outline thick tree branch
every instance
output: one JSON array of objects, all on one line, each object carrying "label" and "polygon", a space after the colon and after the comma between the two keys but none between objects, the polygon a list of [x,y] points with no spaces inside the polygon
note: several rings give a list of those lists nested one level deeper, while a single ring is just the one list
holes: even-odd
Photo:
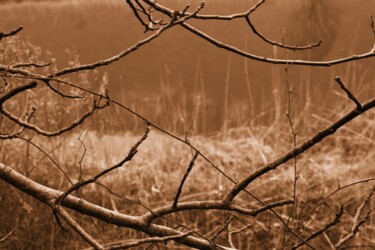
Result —
[{"label": "thick tree branch", "polygon": [[3,103],[16,95],[26,90],[34,88],[37,86],[37,82],[33,81],[33,82],[14,88],[7,93],[0,97],[0,108],[2,107]]},{"label": "thick tree branch", "polygon": [[[125,215],[102,207],[91,203],[80,198],[69,195],[61,202],[61,205],[74,210],[82,214],[88,215],[114,225],[135,229],[150,235],[162,237],[176,235],[180,235],[181,231],[168,227],[154,224],[150,224],[144,221],[141,217]],[[63,192],[44,186],[22,175],[13,169],[1,163],[0,164],[0,178],[23,192],[30,195],[43,203],[50,204],[50,202],[55,202],[63,193]],[[202,249],[216,249],[209,241],[192,236],[186,236],[188,237],[178,238],[174,240],[191,247]],[[230,248],[219,246],[219,249],[230,249]]]}]

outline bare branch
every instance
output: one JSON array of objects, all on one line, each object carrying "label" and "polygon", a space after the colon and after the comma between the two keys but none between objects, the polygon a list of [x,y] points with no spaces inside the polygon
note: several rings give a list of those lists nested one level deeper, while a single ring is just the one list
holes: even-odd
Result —
[{"label": "bare branch", "polygon": [[[214,241],[218,236],[219,238],[220,234],[226,230],[228,231],[228,228],[231,222],[234,220],[235,216],[233,214],[227,219],[226,220],[225,225],[221,227],[210,239],[212,241]],[[233,248],[235,248],[232,245],[230,246]]]},{"label": "bare branch", "polygon": [[[200,30],[190,25],[183,21],[180,25],[194,34],[200,37],[214,45],[220,48],[227,50],[244,57],[258,61],[275,64],[303,65],[315,66],[328,67],[339,64],[351,61],[367,58],[374,57],[375,55],[375,46],[368,52],[363,54],[346,57],[328,61],[317,61],[295,60],[288,60],[276,59],[259,56],[246,52],[235,47],[224,43],[212,37]],[[148,4],[157,10],[169,16],[169,17],[173,17],[174,11],[159,4],[152,0],[143,0]],[[262,1],[258,2],[259,6],[263,3]]]},{"label": "bare branch", "polygon": [[[306,237],[306,241],[309,241],[315,238],[325,232],[332,227],[340,223],[340,219],[341,217],[344,213],[344,208],[345,207],[341,206],[340,210],[337,212],[335,218],[322,227],[321,229],[317,231],[312,233],[307,239]],[[290,249],[297,249],[305,244],[305,242],[301,242],[299,243]]]},{"label": "bare branch", "polygon": [[335,194],[344,189],[351,187],[355,185],[367,183],[371,181],[375,181],[375,177],[373,178],[369,178],[362,180],[356,181],[342,186],[339,184],[336,190],[335,190],[324,197],[313,207],[308,211],[304,217],[299,222],[296,229],[298,229],[303,226],[304,223],[317,208],[323,204],[331,197]]},{"label": "bare branch", "polygon": [[270,171],[275,169],[282,164],[306,151],[308,149],[315,145],[328,136],[332,135],[334,133],[341,127],[361,114],[375,107],[375,98],[374,98],[362,105],[362,109],[358,110],[357,107],[324,129],[320,131],[304,142],[300,144],[293,149],[286,153],[269,163],[261,167],[243,179],[237,184],[233,187],[231,191],[226,194],[225,200],[229,205],[240,191],[247,187],[252,181]]},{"label": "bare branch", "polygon": [[[239,18],[243,18],[251,14],[259,8],[266,0],[260,0],[253,6],[246,11],[242,13],[237,13],[230,15],[207,15],[197,14],[193,16],[194,19],[213,20],[231,20]],[[164,6],[160,5],[155,1],[155,2],[151,0],[146,0],[143,2],[145,2],[157,10],[165,14],[174,12],[174,11]],[[190,15],[193,13],[189,13],[187,12],[183,15],[188,16],[186,15]],[[178,14],[183,14],[184,12],[180,13]]]},{"label": "bare branch", "polygon": [[[175,229],[165,226],[150,224],[144,221],[141,217],[126,215],[101,207],[79,198],[69,195],[61,202],[61,205],[74,210],[82,214],[84,214],[121,227],[126,227],[136,229],[151,235],[162,237],[181,234],[181,232]],[[63,192],[44,186],[22,175],[15,170],[1,163],[0,164],[0,179],[1,179],[25,193],[30,195],[35,198],[44,203],[49,204],[50,200],[55,200],[63,194]],[[179,242],[188,246],[203,249],[213,249],[211,243],[206,240],[191,236],[187,236],[187,237],[175,239]],[[221,249],[230,249],[226,247],[220,246]]]},{"label": "bare branch", "polygon": [[356,105],[358,110],[361,110],[362,109],[362,105],[361,104],[358,100],[351,92],[349,89],[347,89],[341,80],[339,76],[336,76],[335,79],[335,81],[339,84],[343,91],[347,94],[348,98],[352,100]]},{"label": "bare branch", "polygon": [[359,231],[359,229],[366,221],[369,217],[371,212],[373,211],[369,210],[368,210],[364,218],[360,219],[361,214],[363,211],[366,204],[368,204],[371,198],[375,191],[375,185],[366,196],[361,204],[358,208],[356,213],[354,217],[353,224],[351,231],[348,235],[343,238],[335,245],[336,249],[337,249],[341,248],[344,244],[351,240]]},{"label": "bare branch", "polygon": [[102,105],[99,104],[100,100],[100,98],[98,101],[94,101],[94,103],[91,110],[84,114],[79,118],[73,122],[69,125],[56,131],[51,132],[43,130],[37,126],[34,125],[22,120],[19,118],[15,116],[0,106],[0,112],[2,113],[8,118],[17,124],[26,128],[34,131],[41,135],[48,137],[51,137],[60,135],[75,128],[76,127],[81,124],[97,110],[102,109],[109,105],[109,101]]},{"label": "bare branch", "polygon": [[0,110],[4,102],[8,100],[18,94],[26,90],[34,88],[37,86],[37,83],[34,81],[28,84],[22,85],[11,90],[7,93],[0,97]]},{"label": "bare branch", "polygon": [[[1,140],[12,139],[20,138],[23,139],[20,136],[23,132],[25,128],[24,127],[20,127],[20,129],[16,132],[12,134],[0,134],[0,138]],[[36,110],[35,108],[32,108],[32,111],[30,113],[26,113],[25,117],[27,122],[29,122],[34,116],[34,114]]]},{"label": "bare branch", "polygon": [[[71,73],[80,71],[93,69],[111,64],[112,63],[119,60],[129,54],[137,50],[142,46],[150,42],[158,37],[161,33],[175,25],[176,24],[170,23],[162,26],[156,31],[153,34],[146,38],[137,42],[137,43],[116,55],[110,58],[98,61],[94,63],[79,66],[75,66],[70,68],[66,68],[58,71],[48,76],[48,78],[52,78],[64,75]],[[1,71],[1,66],[0,69]]]},{"label": "bare branch", "polygon": [[181,23],[181,26],[214,45],[220,48],[227,50],[244,57],[258,61],[274,64],[279,64],[286,65],[284,64],[295,65],[317,66],[324,67],[329,67],[335,65],[357,60],[362,59],[373,57],[375,56],[375,50],[373,49],[366,53],[342,58],[328,61],[317,61],[297,60],[293,60],[285,59],[287,60],[269,58],[256,55],[246,52],[235,47],[224,43],[216,39],[186,23]]},{"label": "bare branch", "polygon": [[19,138],[19,137],[23,132],[25,128],[23,127],[21,127],[18,131],[12,134],[0,134],[0,140],[4,140],[13,139]]},{"label": "bare branch", "polygon": [[[67,68],[54,73],[48,77],[55,77],[64,75],[70,73],[84,70],[93,69],[99,67],[108,65],[135,51],[141,47],[141,46],[146,44],[150,42],[156,38],[164,31],[178,24],[182,23],[196,15],[204,6],[204,2],[202,2],[196,10],[196,11],[191,14],[187,16],[181,17],[175,16],[175,12],[171,15],[172,21],[162,26],[155,32],[150,36],[144,39],[139,41],[134,45],[123,51],[117,55],[110,58],[93,63],[80,66],[76,66],[71,68]],[[0,67],[0,71],[1,69],[3,67]]]},{"label": "bare branch", "polygon": [[127,4],[129,5],[135,16],[139,21],[145,28],[144,34],[145,33],[150,30],[156,30],[156,28],[154,28],[147,24],[140,16],[137,9],[131,1],[132,0],[126,0]]},{"label": "bare branch", "polygon": [[[122,108],[143,121],[148,125],[168,136],[175,139],[180,142],[185,144],[193,150],[199,153],[202,158],[209,163],[211,167],[212,167],[220,173],[234,184],[237,184],[237,182],[216,165],[206,156],[195,147],[184,139],[180,138],[163,128],[154,123],[153,123],[143,116],[130,108],[115,100],[107,96],[106,99]],[[23,71],[11,69],[13,72],[11,73],[19,73],[24,75],[28,78],[36,79],[41,80],[51,80],[60,82],[72,87],[76,88],[89,93],[96,96],[102,97],[102,95],[90,90],[80,86],[64,81],[56,79],[39,76],[31,73],[27,71]],[[291,229],[289,228],[287,224],[277,212],[270,208],[272,212],[288,230],[290,232],[299,239],[303,241],[303,239]],[[245,192],[259,202],[264,206],[268,205],[257,197],[245,189],[244,192]]]},{"label": "bare branch", "polygon": [[41,152],[43,154],[51,161],[53,165],[55,165],[58,169],[64,176],[69,182],[70,183],[73,185],[73,183],[69,176],[57,162],[43,149],[39,146],[38,145],[31,141],[31,139],[27,139],[22,137],[18,137],[18,139],[22,140],[31,145]]},{"label": "bare branch", "polygon": [[194,165],[194,163],[198,156],[198,152],[196,152],[191,161],[184,175],[179,187],[172,206],[174,208],[176,208],[180,194],[181,194],[184,183],[192,169]]},{"label": "bare branch", "polygon": [[42,68],[42,67],[46,67],[52,64],[51,62],[47,63],[43,63],[37,64],[39,63],[35,63],[29,62],[31,63],[21,63],[10,66],[13,68],[31,67]]},{"label": "bare branch", "polygon": [[3,243],[4,242],[12,236],[15,230],[16,229],[12,229],[11,231],[0,239],[0,243]]},{"label": "bare branch", "polygon": [[144,220],[150,223],[158,217],[173,213],[180,211],[191,210],[223,210],[237,212],[244,215],[255,216],[266,211],[276,207],[292,204],[294,203],[294,200],[290,199],[280,201],[268,204],[260,208],[256,209],[249,209],[245,208],[235,205],[229,205],[220,200],[199,201],[183,202],[178,203],[176,207],[173,207],[173,205],[168,205],[155,209],[148,213],[142,216]]},{"label": "bare branch", "polygon": [[78,99],[83,98],[84,98],[84,96],[80,96],[72,95],[65,94],[58,90],[54,87],[52,85],[48,80],[43,80],[44,83],[54,92],[64,98]]},{"label": "bare branch", "polygon": [[0,40],[1,42],[2,38],[11,36],[15,35],[23,29],[23,27],[21,26],[13,30],[8,33],[6,33],[0,32]]},{"label": "bare branch", "polygon": [[[157,38],[163,32],[174,26],[179,25],[214,45],[247,58],[272,64],[323,66],[328,67],[332,65],[375,56],[375,46],[367,53],[323,62],[313,61],[274,59],[255,55],[219,41],[187,23],[191,18],[196,19],[231,20],[237,18],[245,18],[253,32],[267,43],[287,49],[310,49],[320,45],[321,42],[299,47],[287,45],[270,40],[256,30],[249,16],[263,4],[266,0],[261,0],[246,12],[229,15],[199,15],[200,10],[205,6],[203,1],[192,13],[188,12],[189,4],[183,10],[171,10],[153,0],[126,0],[138,21],[145,27],[146,31],[155,30],[151,35],[116,55],[93,63],[57,70],[53,73],[46,76],[23,69],[29,67],[45,66],[32,63],[25,64],[21,63],[10,66],[0,64],[0,72],[5,77],[9,77],[21,82],[21,78],[43,82],[54,92],[65,98],[81,98],[81,96],[66,95],[54,83],[61,83],[99,97],[90,110],[68,126],[53,132],[45,131],[30,122],[31,117],[26,119],[19,118],[13,110],[8,111],[4,109],[4,103],[29,88],[24,85],[14,89],[0,97],[0,114],[14,122],[16,129],[12,130],[12,134],[0,135],[0,139],[18,138],[25,128],[45,136],[56,136],[72,129],[81,124],[97,110],[114,103],[126,111],[145,122],[147,126],[156,128],[164,134],[187,145],[193,153],[190,163],[181,181],[173,201],[165,206],[149,208],[141,203],[140,198],[136,201],[125,199],[141,206],[148,210],[145,214],[134,216],[118,213],[115,206],[113,211],[86,201],[72,195],[73,192],[91,183],[95,183],[104,187],[110,194],[116,194],[111,188],[97,182],[97,180],[132,160],[141,144],[147,139],[149,128],[122,160],[86,180],[82,180],[82,161],[85,151],[79,163],[80,176],[77,183],[73,184],[64,192],[43,186],[20,174],[12,168],[0,163],[0,178],[12,185],[42,202],[51,206],[58,221],[62,218],[87,242],[95,248],[105,248],[86,232],[60,205],[89,216],[92,221],[96,218],[109,223],[148,234],[150,238],[116,242],[109,245],[107,249],[115,249],[131,246],[140,246],[146,243],[155,243],[171,240],[199,249],[234,249],[235,242],[231,240],[234,233],[241,232],[249,228],[248,222],[242,222],[247,226],[235,231],[230,231],[231,223],[235,217],[235,213],[248,216],[255,216],[260,213],[270,210],[278,218],[288,231],[300,240],[296,247],[304,245],[314,249],[308,242],[312,239],[324,233],[338,223],[342,213],[318,231],[311,234],[306,240],[296,233],[298,229],[292,229],[273,208],[293,204],[292,214],[297,197],[296,192],[297,176],[296,163],[295,166],[294,199],[284,200],[267,204],[245,189],[257,178],[277,168],[291,159],[296,157],[315,145],[358,116],[375,107],[375,99],[370,100],[362,105],[337,77],[336,81],[356,105],[355,109],[344,115],[324,129],[318,132],[303,143],[296,145],[296,137],[297,133],[292,125],[289,106],[287,114],[294,138],[294,148],[279,157],[250,173],[238,182],[203,154],[185,138],[185,140],[164,129],[121,103],[111,99],[108,95],[104,95],[80,86],[58,79],[59,76],[81,71],[93,69],[111,64]],[[199,155],[226,178],[233,183],[233,187],[221,199],[183,202],[179,201],[183,187]],[[213,238],[226,230],[230,248],[219,245],[204,234],[181,223],[176,218],[180,211],[190,210],[218,210],[231,212],[232,216],[217,233]],[[236,204],[234,200],[242,190],[261,204],[259,208],[255,209],[246,208]],[[344,239],[354,237],[360,226],[367,220],[370,210],[362,221],[360,217],[369,196],[357,210],[352,230]],[[166,14],[167,22],[154,19],[153,10]],[[288,85],[289,99],[293,93]],[[371,26],[375,34],[373,19]],[[106,100],[105,104],[101,105],[101,100]],[[19,132],[13,133],[18,129],[20,125]],[[342,190],[339,184],[338,190]]]},{"label": "bare branch", "polygon": [[77,183],[73,185],[66,191],[65,191],[63,195],[57,199],[56,204],[60,204],[62,200],[74,191],[79,189],[88,184],[93,183],[101,177],[114,170],[118,168],[123,166],[126,162],[131,161],[134,156],[138,151],[137,149],[147,138],[149,131],[150,133],[150,128],[149,130],[148,126],[144,134],[130,150],[126,157],[118,163],[102,171],[96,175],[90,178],[90,179],[78,181]]},{"label": "bare branch", "polygon": [[65,210],[59,206],[57,206],[52,202],[51,201],[49,205],[53,208],[54,213],[63,218],[66,223],[80,235],[83,240],[92,246],[96,249],[104,249],[104,247],[99,243],[81,227]]},{"label": "bare branch", "polygon": [[107,250],[112,250],[123,249],[128,248],[141,246],[141,245],[149,243],[156,243],[161,242],[165,243],[171,240],[175,240],[179,238],[183,238],[188,236],[192,234],[191,230],[189,232],[178,234],[180,235],[176,235],[161,237],[154,237],[136,240],[129,242],[116,242],[108,244],[109,245],[104,248]]},{"label": "bare branch", "polygon": [[289,49],[294,51],[297,50],[305,50],[314,48],[320,46],[322,42],[321,40],[315,43],[312,43],[308,45],[302,46],[293,46],[287,45],[273,41],[267,38],[256,30],[255,26],[252,23],[248,15],[245,18],[247,23],[250,27],[253,32],[264,41],[267,43],[286,49]]}]

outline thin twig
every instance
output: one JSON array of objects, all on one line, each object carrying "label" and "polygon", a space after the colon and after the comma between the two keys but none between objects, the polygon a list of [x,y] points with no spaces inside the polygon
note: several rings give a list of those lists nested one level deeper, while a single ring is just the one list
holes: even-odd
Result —
[{"label": "thin twig", "polygon": [[343,238],[335,245],[336,249],[337,249],[341,248],[344,244],[351,240],[359,231],[359,229],[366,221],[369,217],[371,212],[373,211],[369,210],[368,210],[364,218],[360,220],[361,213],[362,213],[364,209],[366,204],[368,204],[371,198],[375,191],[375,185],[370,191],[364,198],[363,202],[361,204],[358,208],[353,220],[353,225],[351,230],[349,234]]},{"label": "thin twig", "polygon": [[148,134],[150,130],[148,126],[144,134],[133,146],[130,150],[126,157],[118,163],[104,170],[92,177],[86,180],[83,180],[79,181],[73,185],[62,195],[56,200],[56,204],[60,204],[62,200],[74,191],[79,189],[84,186],[94,182],[103,176],[110,172],[111,172],[116,169],[123,166],[126,162],[131,161],[134,156],[138,151],[137,149],[147,138]]},{"label": "thin twig", "polygon": [[180,195],[181,194],[184,183],[186,180],[194,165],[195,161],[196,160],[198,156],[198,152],[196,152],[194,156],[190,162],[190,163],[182,179],[179,187],[174,200],[172,207],[175,208],[177,207],[178,200]]},{"label": "thin twig", "polygon": [[22,137],[18,137],[18,139],[22,140],[29,144],[30,144],[40,151],[43,154],[53,163],[65,177],[69,182],[69,183],[73,185],[73,183],[69,176],[68,175],[58,163],[43,149],[39,146],[30,140]]},{"label": "thin twig", "polygon": [[3,243],[4,242],[12,236],[15,230],[16,229],[12,229],[11,231],[0,239],[0,243]]},{"label": "thin twig", "polygon": [[149,212],[142,216],[143,220],[150,223],[157,218],[168,214],[175,213],[179,211],[194,210],[218,210],[231,211],[246,215],[252,216],[256,216],[259,214],[269,210],[273,208],[291,204],[293,204],[293,199],[287,199],[267,204],[257,209],[251,209],[245,208],[237,205],[229,204],[231,205],[226,204],[221,200],[197,201],[180,202],[177,207],[173,207],[172,205],[168,205],[157,208]]},{"label": "thin twig", "polygon": [[85,127],[80,133],[77,139],[78,139],[78,140],[81,144],[83,148],[84,151],[83,152],[81,157],[79,161],[79,167],[80,173],[78,179],[80,181],[82,180],[83,172],[82,163],[86,154],[87,150],[85,143],[84,144],[83,139],[81,139],[82,134],[85,132],[88,127]]},{"label": "thin twig", "polygon": [[347,94],[348,98],[352,100],[356,105],[359,111],[360,110],[362,109],[362,105],[361,104],[358,100],[351,92],[349,89],[345,87],[345,86],[341,80],[339,76],[336,76],[335,79],[335,81],[339,84],[343,91]]},{"label": "thin twig", "polygon": [[158,28],[154,28],[147,24],[140,16],[137,9],[131,1],[132,0],[126,0],[127,4],[129,5],[135,16],[139,21],[145,28],[144,34],[145,33],[150,30],[155,30]]},{"label": "thin twig", "polygon": [[2,38],[12,36],[16,34],[22,30],[24,28],[21,26],[7,33],[0,32],[0,42]]},{"label": "thin twig", "polygon": [[255,27],[252,23],[249,16],[246,16],[245,18],[247,23],[250,27],[253,32],[264,41],[269,44],[274,45],[285,49],[294,50],[292,51],[301,50],[305,50],[314,48],[320,46],[322,42],[321,40],[317,42],[302,46],[296,46],[287,45],[283,43],[279,43],[271,40],[267,38],[259,32],[257,31]]},{"label": "thin twig", "polygon": [[[229,224],[234,220],[235,216],[232,214],[228,219],[227,217],[225,224],[220,228],[219,229],[210,239],[212,241],[213,241],[218,237],[219,237],[221,233],[228,229]],[[230,247],[234,248],[233,246]]]},{"label": "thin twig", "polygon": [[[293,143],[293,147],[294,149],[297,145],[297,132],[295,128],[294,127],[292,120],[292,110],[291,112],[292,104],[292,97],[293,89],[290,85],[289,80],[289,73],[288,68],[288,64],[285,69],[286,83],[288,93],[287,110],[286,115],[292,135]],[[297,202],[297,183],[299,176],[298,178],[297,171],[297,157],[294,157],[293,160],[294,180],[293,178],[293,198],[295,202],[292,206],[290,213],[288,217],[287,223],[288,227],[295,210],[295,209]],[[283,236],[283,249],[285,246],[285,241],[287,233],[286,229]]]},{"label": "thin twig", "polygon": [[[329,222],[325,225],[319,230],[315,232],[313,232],[310,236],[306,238],[306,241],[309,241],[315,238],[321,234],[325,232],[330,228],[340,223],[340,219],[341,217],[344,213],[344,208],[345,207],[341,206],[339,211],[336,214],[335,218],[331,221]],[[290,249],[297,249],[305,244],[305,242],[301,242],[299,243]]]},{"label": "thin twig", "polygon": [[[351,61],[354,61],[375,56],[375,45],[369,52],[362,54],[326,61],[317,61],[295,60],[288,60],[269,58],[256,55],[246,52],[234,46],[229,45],[218,40],[212,37],[200,30],[190,25],[185,22],[181,22],[180,25],[194,34],[200,37],[214,45],[220,48],[225,50],[230,51],[241,56],[246,57],[258,61],[275,64],[306,65],[312,66],[329,67],[335,65],[340,64]],[[171,17],[174,15],[175,11],[172,10],[152,0],[143,0],[148,4],[157,10]],[[259,2],[262,4],[262,1]],[[195,15],[196,18],[198,15]]]},{"label": "thin twig", "polygon": [[92,246],[96,249],[104,249],[104,247],[99,243],[81,227],[63,208],[53,203],[50,203],[50,205],[53,209],[54,213],[63,218],[66,223],[80,235],[83,240]]},{"label": "thin twig", "polygon": [[44,80],[43,82],[55,93],[59,95],[64,98],[76,99],[80,99],[85,97],[84,96],[74,95],[70,95],[63,93],[59,90],[52,86],[49,81]]},{"label": "thin twig", "polygon": [[108,106],[110,101],[106,100],[108,101],[102,105],[99,104],[100,100],[100,98],[98,101],[94,101],[92,108],[87,112],[77,119],[65,127],[59,129],[55,131],[46,131],[42,129],[35,125],[31,124],[26,121],[21,120],[20,118],[15,116],[0,106],[0,112],[2,113],[8,118],[17,124],[26,128],[34,131],[39,134],[47,137],[51,137],[58,136],[64,133],[73,129],[84,122],[85,120],[91,116],[97,110],[102,109]]},{"label": "thin twig", "polygon": [[[296,228],[297,230],[302,227],[304,223],[311,215],[314,211],[331,197],[342,190],[350,187],[355,185],[367,183],[371,181],[375,181],[375,177],[371,178],[369,178],[362,180],[357,181],[341,186],[338,182],[338,186],[335,190],[324,197],[312,208],[307,212],[304,218],[299,221],[299,223]],[[287,242],[290,240],[289,238]]]},{"label": "thin twig", "polygon": [[14,68],[30,67],[34,67],[39,68],[46,67],[52,64],[51,62],[45,63],[35,63],[29,62],[31,63],[20,63],[10,66]]}]

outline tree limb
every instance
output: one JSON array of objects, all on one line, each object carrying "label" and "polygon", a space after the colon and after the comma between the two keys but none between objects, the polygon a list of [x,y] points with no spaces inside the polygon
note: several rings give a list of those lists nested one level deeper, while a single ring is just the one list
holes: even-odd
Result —
[{"label": "tree limb", "polygon": [[21,26],[7,33],[0,32],[0,40],[1,42],[2,38],[11,36],[15,35],[23,29],[23,27]]},{"label": "tree limb", "polygon": [[286,153],[269,163],[261,167],[237,183],[226,195],[224,199],[229,205],[240,191],[247,187],[252,181],[274,169],[278,167],[282,164],[306,151],[308,149],[315,145],[325,138],[333,134],[341,127],[358,116],[371,109],[375,107],[375,98],[374,98],[363,104],[361,109],[356,108],[346,114],[336,121],[324,129],[320,131],[304,142],[300,144],[293,149]]}]

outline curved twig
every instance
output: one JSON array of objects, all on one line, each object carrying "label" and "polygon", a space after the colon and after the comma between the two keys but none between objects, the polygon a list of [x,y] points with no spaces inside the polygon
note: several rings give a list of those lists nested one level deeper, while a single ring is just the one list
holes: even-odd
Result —
[{"label": "curved twig", "polygon": [[334,122],[329,126],[322,130],[321,130],[309,139],[294,148],[271,162],[261,167],[243,179],[237,184],[233,187],[231,191],[226,194],[225,200],[229,205],[240,191],[246,187],[254,180],[270,171],[275,169],[284,163],[293,158],[301,154],[310,148],[318,143],[325,138],[333,134],[341,127],[361,114],[375,107],[375,98],[374,98],[363,104],[361,109],[358,109],[357,107],[342,117],[338,120]]},{"label": "curved twig", "polygon": [[39,134],[48,137],[52,137],[60,135],[75,128],[76,127],[81,124],[97,110],[102,109],[109,105],[109,101],[108,101],[104,104],[100,106],[99,103],[100,99],[99,101],[94,101],[94,103],[91,109],[80,117],[67,126],[51,132],[50,131],[46,131],[42,129],[35,125],[31,124],[26,121],[24,121],[20,118],[15,116],[11,113],[0,106],[0,113],[4,114],[7,118],[11,120],[20,126],[21,126],[34,131]]},{"label": "curved twig", "polygon": [[256,209],[249,209],[245,208],[235,205],[230,205],[226,204],[223,200],[197,201],[185,202],[178,203],[177,206],[169,205],[165,206],[155,209],[148,213],[142,216],[143,220],[150,223],[158,217],[177,212],[181,211],[192,210],[223,210],[237,212],[241,214],[252,216],[256,216],[259,214],[269,210],[276,207],[292,204],[294,203],[294,199],[287,199],[281,201],[270,203],[260,208]]},{"label": "curved twig", "polygon": [[0,32],[0,40],[1,42],[2,38],[11,36],[15,35],[23,29],[23,27],[21,26],[7,33]]},{"label": "curved twig", "polygon": [[285,49],[289,49],[294,51],[297,50],[305,50],[314,48],[320,46],[322,42],[321,40],[315,43],[312,43],[308,45],[302,46],[294,46],[288,45],[281,43],[276,42],[271,40],[267,38],[256,30],[255,26],[252,23],[248,15],[245,18],[247,23],[250,27],[254,34],[255,34],[259,37],[264,41],[269,44],[277,46]]}]

